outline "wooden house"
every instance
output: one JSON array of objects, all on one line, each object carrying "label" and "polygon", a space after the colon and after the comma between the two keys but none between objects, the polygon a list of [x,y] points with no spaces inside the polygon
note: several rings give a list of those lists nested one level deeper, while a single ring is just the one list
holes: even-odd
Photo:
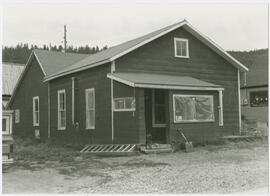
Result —
[{"label": "wooden house", "polygon": [[43,139],[51,138],[63,142],[70,142],[81,145],[86,144],[146,144],[146,139],[150,134],[152,142],[171,144],[178,136],[177,129],[182,128],[187,138],[195,142],[202,142],[216,140],[223,135],[239,135],[241,124],[240,95],[240,73],[249,70],[216,44],[193,27],[185,20],[184,20],[143,36],[110,48],[93,55],[82,55],[38,50],[34,50],[29,59],[25,70],[9,103],[9,107],[20,112],[20,119],[14,118],[14,133],[23,137],[39,137]]}]

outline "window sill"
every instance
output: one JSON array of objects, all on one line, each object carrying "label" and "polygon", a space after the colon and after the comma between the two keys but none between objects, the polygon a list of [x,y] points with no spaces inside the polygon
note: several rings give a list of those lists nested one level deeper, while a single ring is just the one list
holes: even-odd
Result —
[{"label": "window sill", "polygon": [[36,127],[39,127],[39,124],[35,124],[32,126]]},{"label": "window sill", "polygon": [[175,124],[182,124],[195,123],[213,123],[216,121],[214,120],[200,121],[196,121],[198,120],[194,121],[174,121]]},{"label": "window sill", "polygon": [[123,109],[119,110],[114,110],[114,112],[135,112],[137,110],[133,109]]},{"label": "window sill", "polygon": [[91,127],[89,128],[84,128],[87,130],[95,130],[95,127]]},{"label": "window sill", "polygon": [[64,128],[57,128],[57,130],[66,130],[66,127],[62,127]]},{"label": "window sill", "polygon": [[187,59],[191,57],[187,56],[177,56],[175,55],[176,58],[182,58]]}]

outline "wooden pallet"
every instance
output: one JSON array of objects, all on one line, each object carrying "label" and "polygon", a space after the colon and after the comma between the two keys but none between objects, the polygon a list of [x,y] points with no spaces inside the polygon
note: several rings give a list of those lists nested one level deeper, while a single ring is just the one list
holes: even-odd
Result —
[{"label": "wooden pallet", "polygon": [[79,152],[83,153],[87,153],[97,155],[105,155],[118,156],[124,155],[122,156],[130,155],[138,153],[137,152],[136,144],[95,144],[91,145],[87,145]]}]

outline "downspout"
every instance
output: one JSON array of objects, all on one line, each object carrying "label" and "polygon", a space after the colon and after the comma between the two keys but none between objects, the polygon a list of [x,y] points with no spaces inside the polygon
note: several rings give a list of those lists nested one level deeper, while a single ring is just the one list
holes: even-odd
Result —
[{"label": "downspout", "polygon": [[238,81],[238,104],[239,118],[239,133],[241,136],[241,124],[242,126],[241,121],[241,103],[240,88],[240,73],[239,68],[237,73]]},{"label": "downspout", "polygon": [[217,91],[219,92],[219,126],[223,126],[224,125],[223,116],[223,94],[222,90]]},{"label": "downspout", "polygon": [[75,100],[74,102],[75,96],[75,91],[74,93],[75,89],[75,78],[74,77],[70,78],[72,79],[72,125],[76,124],[75,123],[75,119],[74,114],[75,109],[74,106],[75,108],[74,104]]},{"label": "downspout", "polygon": [[[114,96],[113,81],[111,78],[111,128],[112,136],[111,134],[112,139],[112,143],[114,143],[114,98],[113,100]],[[111,73],[115,72],[115,61],[112,61],[111,64]]]},{"label": "downspout", "polygon": [[47,92],[48,98],[48,138],[50,138],[50,81],[48,81],[48,94]]}]

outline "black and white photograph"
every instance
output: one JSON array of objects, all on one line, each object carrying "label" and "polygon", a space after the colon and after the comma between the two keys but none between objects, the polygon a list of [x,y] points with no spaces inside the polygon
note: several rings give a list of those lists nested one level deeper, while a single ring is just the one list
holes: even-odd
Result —
[{"label": "black and white photograph", "polygon": [[2,194],[184,194],[206,194],[269,195],[268,82],[269,5],[267,1],[255,2],[195,2],[191,3],[179,1],[101,1],[25,1],[2,1],[1,6],[1,26],[2,62],[0,72],[2,76]]}]

